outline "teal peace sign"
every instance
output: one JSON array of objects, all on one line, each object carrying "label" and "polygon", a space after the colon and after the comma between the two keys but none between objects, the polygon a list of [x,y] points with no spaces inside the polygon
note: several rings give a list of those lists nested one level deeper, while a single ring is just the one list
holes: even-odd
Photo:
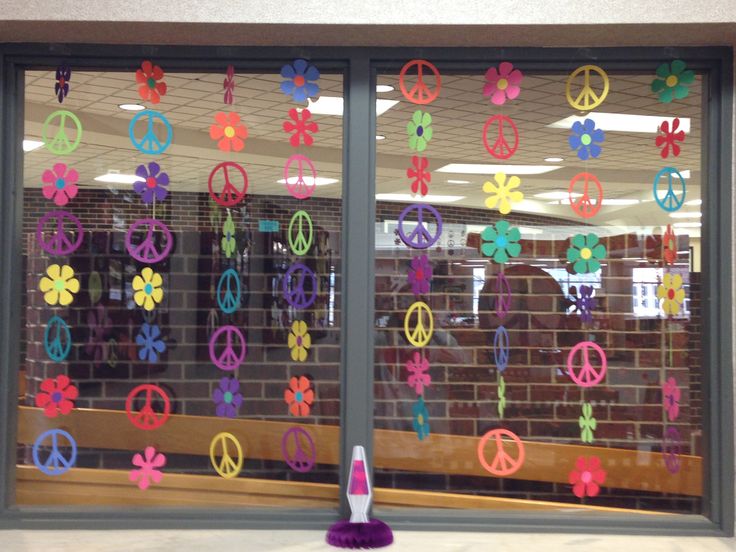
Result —
[{"label": "teal peace sign", "polygon": [[292,217],[288,229],[288,237],[289,245],[293,254],[300,256],[305,255],[309,250],[313,241],[313,224],[310,216],[305,210],[298,210]]},{"label": "teal peace sign", "polygon": [[241,286],[240,277],[237,271],[232,268],[227,268],[222,274],[218,282],[217,289],[217,303],[221,310],[226,314],[231,314],[237,310],[241,303]]},{"label": "teal peace sign", "polygon": [[[80,121],[76,115],[69,111],[63,110],[59,110],[50,114],[43,123],[42,132],[42,139],[47,149],[55,155],[66,155],[71,153],[77,149],[81,140],[82,134],[82,126]],[[67,118],[71,120],[75,128],[75,138],[72,142],[67,133],[66,122]],[[51,125],[59,127],[56,132],[50,139],[49,132]]]},{"label": "teal peace sign", "polygon": [[[171,125],[164,115],[159,112],[152,110],[145,110],[138,113],[131,121],[129,128],[129,134],[132,144],[140,151],[147,154],[161,154],[170,146],[173,135],[173,130]],[[157,136],[154,129],[154,123],[158,121],[163,124],[166,130],[166,135],[163,143]],[[141,140],[137,138],[135,132],[137,123],[145,117],[146,122],[146,131]]]},{"label": "teal peace sign", "polygon": [[72,341],[70,330],[66,322],[61,317],[54,315],[48,322],[44,334],[44,347],[49,358],[56,362],[61,362],[66,359],[71,349]]}]

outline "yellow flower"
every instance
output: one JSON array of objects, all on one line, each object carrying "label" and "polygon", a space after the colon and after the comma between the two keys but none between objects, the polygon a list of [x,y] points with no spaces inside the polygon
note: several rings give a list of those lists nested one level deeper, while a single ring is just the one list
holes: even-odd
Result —
[{"label": "yellow flower", "polygon": [[59,304],[65,306],[71,304],[74,298],[73,294],[79,293],[80,285],[79,280],[74,277],[74,271],[72,267],[68,265],[61,266],[57,264],[53,264],[47,268],[46,272],[47,276],[42,277],[39,283],[39,288],[44,294],[44,300],[50,305],[55,305]]},{"label": "yellow flower", "polygon": [[306,360],[307,356],[307,351],[311,345],[311,338],[307,330],[307,324],[303,321],[294,321],[288,337],[288,346],[291,350],[291,356],[292,360],[301,362]]},{"label": "yellow flower", "polygon": [[132,285],[134,292],[134,299],[136,304],[143,307],[147,311],[153,310],[156,304],[161,302],[163,295],[162,285],[163,281],[161,275],[153,271],[150,267],[146,267],[141,271],[141,275],[136,275],[133,280]]},{"label": "yellow flower", "polygon": [[490,181],[486,181],[483,186],[484,193],[491,194],[485,201],[486,208],[493,209],[498,204],[499,212],[504,215],[511,213],[511,203],[517,203],[523,200],[524,195],[521,191],[515,190],[521,183],[519,176],[511,176],[507,182],[505,173],[499,172],[494,175],[494,179],[497,185]]},{"label": "yellow flower", "polygon": [[678,314],[685,297],[685,292],[682,288],[682,278],[680,274],[675,274],[665,273],[663,279],[663,283],[658,286],[657,291],[657,296],[661,301],[661,307],[664,313],[668,315],[674,315]]}]

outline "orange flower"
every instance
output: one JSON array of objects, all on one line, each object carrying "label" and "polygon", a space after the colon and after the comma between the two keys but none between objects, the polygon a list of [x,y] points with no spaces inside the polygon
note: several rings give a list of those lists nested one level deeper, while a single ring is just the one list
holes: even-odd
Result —
[{"label": "orange flower", "polygon": [[314,401],[314,391],[311,387],[311,382],[307,377],[303,376],[295,377],[290,378],[289,387],[284,392],[284,397],[285,401],[289,406],[289,410],[292,415],[301,417],[308,416],[310,412],[310,408]]},{"label": "orange flower", "polygon": [[136,70],[136,82],[140,85],[138,90],[140,97],[144,100],[149,100],[154,104],[160,103],[160,96],[166,95],[167,85],[163,82],[159,82],[164,76],[164,72],[158,65],[153,65],[151,61],[147,60],[141,64],[141,69]]},{"label": "orange flower", "polygon": [[244,147],[244,141],[248,135],[247,127],[241,123],[240,116],[236,113],[232,112],[230,113],[218,112],[215,116],[216,123],[210,126],[210,137],[214,140],[218,140],[218,148],[222,151],[226,152],[233,151],[241,151]]}]

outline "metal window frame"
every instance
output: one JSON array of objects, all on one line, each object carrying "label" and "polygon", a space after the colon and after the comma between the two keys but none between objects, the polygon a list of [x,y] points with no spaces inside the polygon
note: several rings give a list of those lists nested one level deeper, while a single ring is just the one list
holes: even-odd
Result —
[{"label": "metal window frame", "polygon": [[[4,429],[0,434],[0,529],[34,528],[39,529],[243,528],[282,529],[287,518],[291,528],[325,529],[335,519],[349,515],[344,493],[352,445],[363,444],[370,459],[373,451],[373,393],[374,365],[374,331],[375,111],[375,84],[378,71],[397,71],[407,59],[430,58],[443,72],[477,72],[498,61],[509,60],[526,71],[568,72],[584,63],[599,63],[606,69],[650,73],[659,61],[686,58],[690,67],[705,74],[703,125],[703,259],[703,364],[712,367],[703,383],[708,405],[704,415],[704,457],[708,472],[704,485],[704,516],[654,516],[523,512],[502,512],[410,509],[380,513],[395,529],[565,532],[733,536],[734,517],[734,475],[733,374],[731,262],[732,245],[732,160],[733,50],[725,47],[689,48],[308,48],[73,45],[57,44],[0,44],[0,195],[0,287],[0,415]],[[235,511],[205,509],[53,508],[19,508],[14,506],[19,348],[21,296],[23,277],[21,270],[22,183],[23,75],[26,68],[52,68],[63,62],[89,70],[132,68],[149,56],[175,71],[221,71],[230,63],[246,69],[273,69],[297,57],[312,59],[323,69],[345,70],[345,98],[343,160],[342,275],[341,389],[340,510],[246,509]]]}]

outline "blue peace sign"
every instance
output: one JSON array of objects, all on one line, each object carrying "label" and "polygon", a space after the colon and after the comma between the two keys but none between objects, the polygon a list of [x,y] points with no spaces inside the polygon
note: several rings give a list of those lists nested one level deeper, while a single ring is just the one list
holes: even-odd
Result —
[{"label": "blue peace sign", "polygon": [[[437,242],[442,232],[442,219],[438,211],[430,205],[417,203],[408,206],[400,213],[399,218],[398,230],[400,238],[407,246],[418,249],[427,249]],[[412,212],[416,212],[417,225],[408,235],[404,230],[404,223],[407,216]],[[425,226],[425,210],[436,220],[437,229],[433,235],[427,226]]]},{"label": "blue peace sign", "polygon": [[[313,304],[316,298],[317,292],[317,279],[313,271],[301,263],[296,263],[290,266],[283,278],[283,292],[285,300],[293,307],[297,309],[307,308]],[[311,290],[305,289],[305,279],[308,277],[311,283]],[[307,296],[308,291],[311,293]]]},{"label": "blue peace sign", "polygon": [[[159,154],[164,152],[170,145],[173,135],[173,130],[171,125],[164,115],[159,112],[152,110],[144,110],[135,115],[131,121],[129,127],[129,134],[131,141],[136,148],[140,151],[147,154]],[[162,143],[157,137],[154,130],[154,123],[157,118],[166,127],[166,140]],[[147,123],[146,132],[140,140],[136,139],[135,128],[137,123],[142,117],[147,117]]]},{"label": "blue peace sign", "polygon": [[[218,305],[223,312],[227,314],[231,314],[239,308],[241,303],[241,286],[240,277],[237,271],[232,268],[229,268],[222,273],[217,286],[217,301]],[[225,289],[223,298],[222,291],[223,285]],[[233,294],[233,287],[235,291]]]},{"label": "blue peace sign", "polygon": [[502,373],[508,367],[509,353],[509,338],[507,330],[504,326],[499,326],[496,330],[493,342],[493,346],[494,360],[498,371]]},{"label": "blue peace sign", "polygon": [[[664,210],[670,212],[674,212],[681,208],[684,203],[686,194],[686,184],[684,178],[678,170],[672,167],[665,167],[657,173],[654,179],[653,186],[653,192],[654,198],[658,205]],[[658,194],[658,186],[663,175],[667,177],[668,188],[664,197],[660,198]],[[681,191],[679,198],[673,187],[673,174],[679,179]]]},{"label": "blue peace sign", "polygon": [[50,359],[56,362],[61,362],[65,360],[70,351],[72,343],[71,335],[69,327],[63,319],[55,315],[48,322],[44,334],[44,347],[46,352]]},{"label": "blue peace sign", "polygon": [[[59,429],[51,429],[41,434],[34,443],[32,453],[34,463],[39,470],[45,474],[51,476],[56,476],[64,474],[75,464],[77,456],[77,444],[71,435],[66,431]],[[69,442],[71,449],[71,454],[68,458],[63,455],[59,449],[62,446],[59,441],[60,436]],[[40,448],[47,446],[43,443],[51,436],[51,452],[45,460],[41,460]]]}]

